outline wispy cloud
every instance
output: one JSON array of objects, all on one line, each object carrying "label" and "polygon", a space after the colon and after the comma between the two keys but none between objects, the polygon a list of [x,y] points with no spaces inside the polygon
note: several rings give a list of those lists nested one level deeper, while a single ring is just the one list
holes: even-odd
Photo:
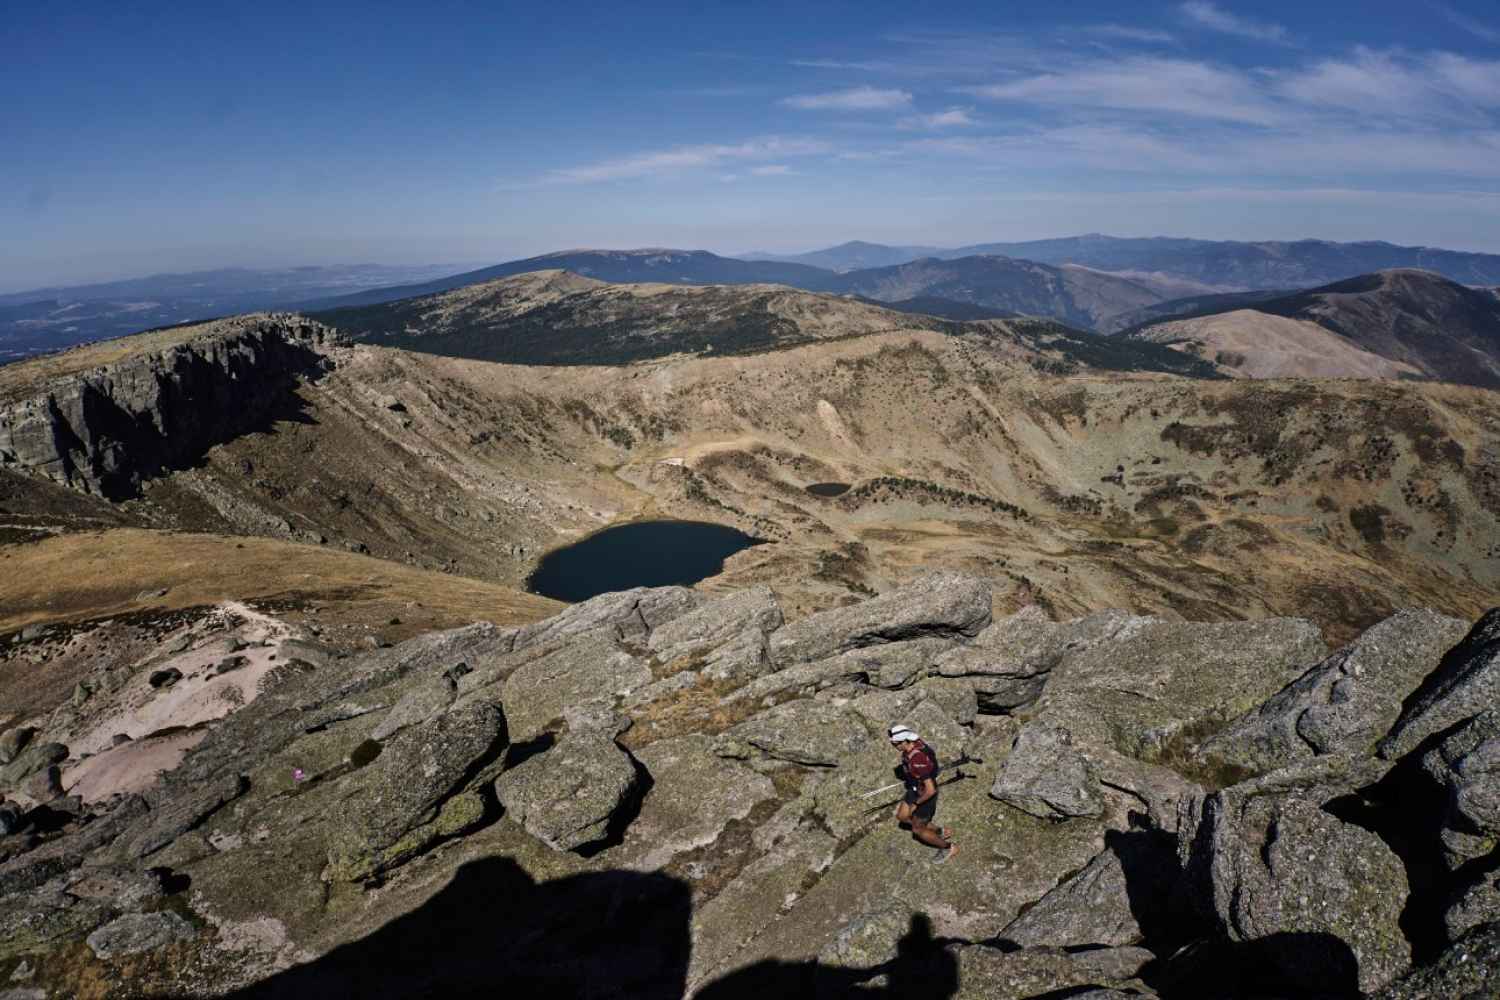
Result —
[{"label": "wispy cloud", "polygon": [[1164,113],[1261,125],[1271,124],[1283,116],[1245,74],[1196,61],[1144,57],[1088,63],[1068,72],[1047,73],[970,89],[971,94],[988,99],[1069,107],[1096,108]]},{"label": "wispy cloud", "polygon": [[898,110],[906,108],[912,104],[913,96],[910,92],[898,89],[883,89],[865,86],[817,94],[799,95],[784,98],[781,103],[790,107],[805,110],[830,110],[853,111],[876,110]]},{"label": "wispy cloud", "polygon": [[1086,124],[1027,130],[1005,135],[913,140],[907,148],[928,157],[935,152],[968,157],[990,170],[1041,170],[1072,166],[1115,173],[1142,173],[1210,178],[1244,176],[1382,178],[1428,173],[1493,182],[1500,178],[1500,130],[1458,135],[1436,135],[1388,129],[1299,127],[1268,136],[1227,132],[1185,132],[1115,125]]},{"label": "wispy cloud", "polygon": [[1099,24],[1090,26],[1084,29],[1088,34],[1103,37],[1150,44],[1165,43],[1174,43],[1177,37],[1166,31],[1116,24]]},{"label": "wispy cloud", "polygon": [[1465,14],[1445,4],[1437,4],[1436,8],[1447,20],[1464,30],[1483,40],[1493,43],[1500,43],[1500,27],[1491,24]]},{"label": "wispy cloud", "polygon": [[1346,110],[1381,117],[1418,118],[1428,125],[1444,122],[1484,122],[1486,110],[1500,108],[1500,61],[1477,60],[1452,53],[1414,54],[1357,49],[1348,58],[1323,60],[1307,68],[1273,76],[1273,92],[1313,108]]},{"label": "wispy cloud", "polygon": [[951,108],[941,112],[904,117],[898,122],[898,126],[905,129],[939,129],[976,126],[978,122],[972,117],[971,110],[966,108]]},{"label": "wispy cloud", "polygon": [[733,144],[717,144],[686,146],[640,154],[552,171],[544,179],[554,183],[588,183],[651,176],[691,169],[723,166],[728,163],[824,153],[831,149],[827,143],[817,140],[772,137]]},{"label": "wispy cloud", "polygon": [[894,64],[886,60],[846,60],[822,58],[792,60],[792,65],[801,68],[838,70],[843,71],[879,72],[890,71]]},{"label": "wispy cloud", "polygon": [[1251,20],[1232,13],[1207,0],[1190,0],[1181,5],[1179,9],[1190,21],[1202,27],[1223,33],[1256,40],[1285,44],[1290,43],[1291,39],[1286,29],[1278,24]]},{"label": "wispy cloud", "polygon": [[796,172],[790,166],[783,164],[768,164],[759,166],[753,167],[748,171],[751,175],[763,177],[772,176],[783,176],[794,175]]}]

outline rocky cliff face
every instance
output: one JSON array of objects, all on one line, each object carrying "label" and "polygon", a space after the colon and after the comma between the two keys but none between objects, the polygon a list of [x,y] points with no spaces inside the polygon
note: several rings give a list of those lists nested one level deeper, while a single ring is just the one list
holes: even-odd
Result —
[{"label": "rocky cliff face", "polygon": [[8,401],[0,402],[0,464],[113,499],[136,495],[142,481],[168,469],[184,467],[213,445],[246,431],[289,406],[288,391],[299,378],[324,369],[337,335],[331,329],[291,314],[266,314],[232,318],[185,330],[184,340],[158,350],[127,356],[91,370],[67,374],[26,386],[9,386]]},{"label": "rocky cliff face", "polygon": [[[938,572],[866,602],[787,623],[768,588],[714,598],[678,587],[608,594],[527,626],[473,625],[355,654],[327,647],[262,613],[179,622],[147,656],[104,656],[71,700],[0,735],[0,935],[0,977],[35,996],[488,996],[502,984],[542,996],[653,997],[845,996],[1262,998],[1495,996],[1495,967],[1474,968],[1500,931],[1500,767],[1494,701],[1500,610],[1473,626],[1426,612],[1402,612],[1330,656],[1312,626],[1297,619],[1187,624],[1116,611],[1056,622],[1035,608],[996,619],[988,579]],[[892,764],[887,725],[914,725],[945,761],[937,817],[962,847],[945,863],[893,823]]]}]

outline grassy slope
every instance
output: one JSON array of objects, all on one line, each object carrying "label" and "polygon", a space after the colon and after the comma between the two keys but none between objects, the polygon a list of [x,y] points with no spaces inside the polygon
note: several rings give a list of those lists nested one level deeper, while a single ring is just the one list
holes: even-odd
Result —
[{"label": "grassy slope", "polygon": [[[299,606],[318,605],[326,621],[351,625],[385,625],[391,617],[401,617],[400,629],[383,631],[389,638],[483,619],[499,623],[529,622],[556,613],[559,603],[493,583],[419,569],[354,553],[264,538],[172,533],[128,528],[66,535],[0,549],[0,631],[10,631],[35,622],[76,621],[140,611],[188,608],[230,600],[289,602]],[[151,596],[166,587],[164,596]]]}]

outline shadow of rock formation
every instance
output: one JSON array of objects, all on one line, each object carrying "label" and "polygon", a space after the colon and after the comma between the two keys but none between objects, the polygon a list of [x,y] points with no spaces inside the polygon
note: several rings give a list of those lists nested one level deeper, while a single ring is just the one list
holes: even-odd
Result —
[{"label": "shadow of rock formation", "polygon": [[423,905],[357,941],[335,949],[317,960],[285,971],[231,995],[239,1000],[350,997],[372,1000],[435,997],[457,1000],[522,996],[595,998],[636,997],[646,1000],[677,1000],[684,992],[689,950],[690,891],[684,883],[664,875],[617,871],[583,874],[537,884],[509,858],[488,858],[463,865],[447,886]]},{"label": "shadow of rock formation", "polygon": [[812,961],[798,962],[764,961],[725,976],[696,991],[694,1000],[766,1000],[770,998],[813,997],[832,1000],[844,998],[923,1000],[947,1000],[957,994],[959,986],[959,964],[944,940],[934,938],[930,921],[922,913],[912,916],[909,931],[899,940],[896,958],[872,968],[834,966]]},{"label": "shadow of rock formation", "polygon": [[[387,1000],[431,997],[446,1000],[486,1000],[519,996],[562,998],[676,1000],[685,994],[689,954],[690,889],[684,882],[666,875],[618,870],[583,874],[537,884],[510,858],[488,858],[463,865],[451,881],[425,904],[359,940],[231,994],[233,1000],[308,1000],[335,997]],[[702,1000],[765,1000],[775,997],[900,997],[904,1000],[947,1000],[958,992],[958,963],[943,941],[934,938],[927,917],[915,915],[894,959],[873,968],[842,968],[815,962],[762,962],[710,982],[694,995]]]}]

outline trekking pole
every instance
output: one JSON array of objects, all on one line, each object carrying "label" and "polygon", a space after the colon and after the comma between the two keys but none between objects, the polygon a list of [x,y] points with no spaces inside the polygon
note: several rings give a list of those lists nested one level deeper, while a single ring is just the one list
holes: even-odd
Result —
[{"label": "trekking pole", "polygon": [[[953,775],[945,780],[937,781],[938,788],[973,776],[962,773],[961,767],[966,764],[983,764],[984,762],[982,758],[965,755],[953,762],[951,766],[955,769]],[[866,793],[862,793],[861,797],[865,798],[901,786],[905,782],[897,782]],[[888,803],[882,803],[865,810],[868,812],[887,807]]]},{"label": "trekking pole", "polygon": [[861,794],[860,798],[867,798],[895,788],[899,787],[904,783],[898,781],[865,793]]}]

